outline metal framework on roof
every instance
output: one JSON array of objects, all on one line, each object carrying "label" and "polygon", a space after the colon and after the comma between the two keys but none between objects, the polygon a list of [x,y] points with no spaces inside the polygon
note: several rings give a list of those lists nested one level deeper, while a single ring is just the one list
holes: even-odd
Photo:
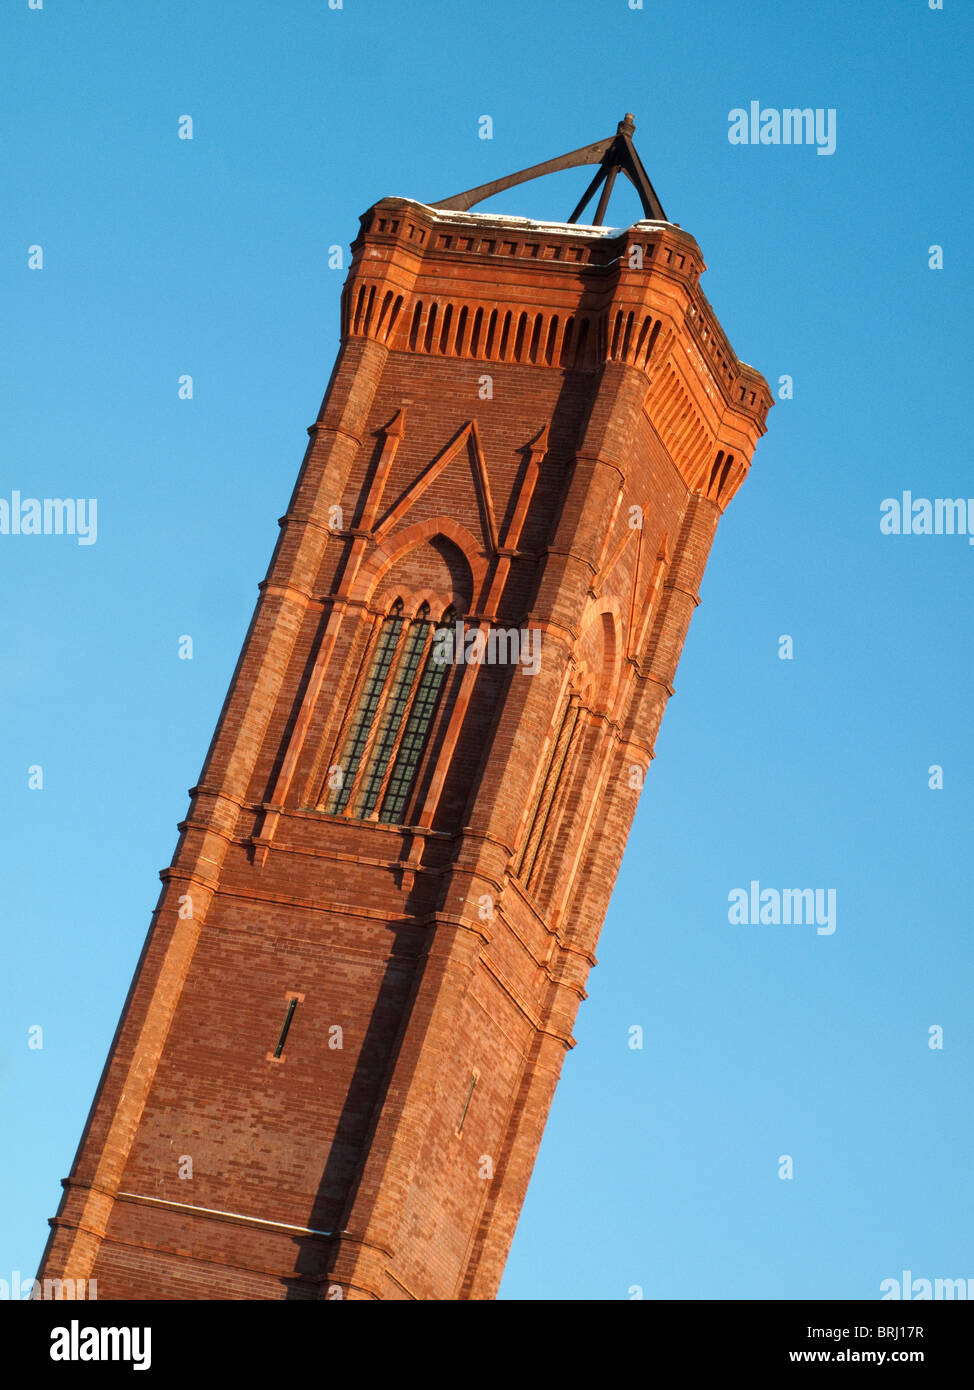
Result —
[{"label": "metal framework on roof", "polygon": [[619,123],[615,135],[489,183],[471,189],[431,205],[435,209],[446,211],[466,211],[480,202],[516,185],[563,169],[596,163],[601,166],[568,219],[568,223],[576,223],[600,185],[604,183],[593,221],[590,225],[602,225],[615,180],[621,170],[637,190],[646,219],[668,221],[656,193],[632,142],[635,126],[634,115],[628,113]]}]

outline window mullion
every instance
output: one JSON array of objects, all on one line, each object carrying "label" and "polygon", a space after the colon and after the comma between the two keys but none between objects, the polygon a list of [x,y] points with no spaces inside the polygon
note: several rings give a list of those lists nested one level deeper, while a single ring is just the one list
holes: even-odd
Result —
[{"label": "window mullion", "polygon": [[[379,814],[382,820],[388,808],[390,821],[394,823],[405,813],[447,675],[445,665],[433,664],[431,652],[422,670],[399,750],[386,788]],[[387,808],[386,803],[391,797],[392,805]]]},{"label": "window mullion", "polygon": [[371,628],[366,639],[365,652],[336,735],[333,741],[331,757],[326,765],[324,782],[320,788],[315,804],[320,807],[328,803],[330,789],[328,780],[331,767],[336,766],[349,740],[375,658],[381,647],[383,629],[386,619],[381,615],[374,615]]},{"label": "window mullion", "polygon": [[436,629],[433,623],[428,623],[428,629],[416,666],[409,695],[401,716],[399,727],[388,755],[386,768],[376,794],[373,808],[367,819],[378,820],[383,800],[393,773],[403,738],[408,727],[413,708],[423,682],[427,658],[431,648]]}]

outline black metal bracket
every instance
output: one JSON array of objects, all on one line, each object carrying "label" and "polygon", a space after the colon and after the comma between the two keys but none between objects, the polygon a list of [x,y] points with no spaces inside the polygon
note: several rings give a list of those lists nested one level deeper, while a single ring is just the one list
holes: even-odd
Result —
[{"label": "black metal bracket", "polygon": [[460,193],[430,206],[443,211],[466,211],[480,202],[518,184],[567,168],[597,163],[601,166],[569,218],[568,223],[577,223],[580,216],[600,185],[604,184],[592,225],[602,225],[615,180],[621,170],[637,190],[647,219],[664,221],[668,220],[657,195],[632,142],[635,126],[634,116],[628,112],[623,121],[619,122],[616,134],[603,140],[491,182]]}]

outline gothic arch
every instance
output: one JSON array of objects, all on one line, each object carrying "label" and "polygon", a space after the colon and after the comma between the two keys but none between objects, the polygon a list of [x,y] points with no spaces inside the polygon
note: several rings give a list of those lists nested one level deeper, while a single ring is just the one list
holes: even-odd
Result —
[{"label": "gothic arch", "polygon": [[573,651],[573,659],[576,668],[572,684],[579,697],[581,705],[594,713],[615,718],[619,701],[625,644],[625,625],[619,600],[613,596],[604,596],[597,600],[590,599],[581,623],[580,632]]},{"label": "gothic arch", "polygon": [[463,575],[465,593],[454,595],[452,600],[458,609],[467,610],[473,604],[474,595],[481,591],[487,574],[487,560],[474,536],[464,527],[450,517],[439,515],[406,527],[377,547],[360,569],[349,591],[349,598],[370,602],[387,574],[412,551],[425,542],[434,542],[438,539],[459,554],[470,580]]}]

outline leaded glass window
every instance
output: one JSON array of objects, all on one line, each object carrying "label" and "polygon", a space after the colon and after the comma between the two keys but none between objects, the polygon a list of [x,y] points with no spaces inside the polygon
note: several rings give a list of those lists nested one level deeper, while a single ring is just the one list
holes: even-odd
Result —
[{"label": "leaded glass window", "polygon": [[436,660],[433,649],[436,633],[455,621],[451,607],[435,625],[425,602],[412,617],[405,617],[402,600],[398,600],[380,626],[372,654],[337,764],[341,771],[338,787],[333,785],[324,802],[326,812],[401,824],[450,667],[448,662]]}]

